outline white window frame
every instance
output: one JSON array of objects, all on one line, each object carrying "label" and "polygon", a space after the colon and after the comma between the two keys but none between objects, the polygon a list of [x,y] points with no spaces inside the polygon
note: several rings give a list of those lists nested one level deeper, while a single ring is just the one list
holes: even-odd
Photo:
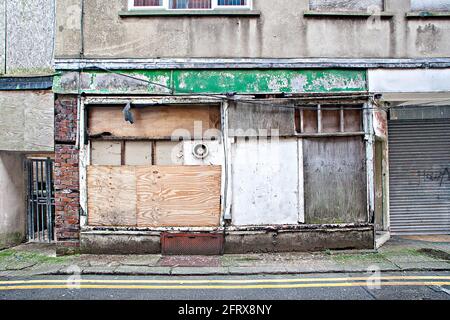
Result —
[{"label": "white window frame", "polygon": [[128,9],[131,10],[170,10],[174,11],[189,10],[252,10],[252,4],[253,0],[247,0],[247,5],[243,6],[235,5],[229,6],[219,5],[217,0],[211,0],[211,8],[207,8],[201,9],[203,8],[187,9],[173,9],[169,8],[169,0],[163,0],[162,6],[134,6],[134,0],[128,0]]}]

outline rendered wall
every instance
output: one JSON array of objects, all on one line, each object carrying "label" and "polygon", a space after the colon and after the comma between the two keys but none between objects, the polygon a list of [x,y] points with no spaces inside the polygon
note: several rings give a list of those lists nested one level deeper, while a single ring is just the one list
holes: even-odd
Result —
[{"label": "rendered wall", "polygon": [[[309,10],[309,0],[277,0],[275,7],[272,0],[254,0],[254,9],[261,12],[261,16],[243,17],[170,16],[122,17],[118,13],[127,9],[127,0],[104,1],[100,0],[85,1],[84,34],[84,54],[86,58],[136,58],[223,57],[257,57],[270,58],[331,57],[365,58],[372,57],[398,58],[411,57],[439,57],[448,56],[450,49],[450,20],[446,18],[440,19],[424,18],[416,19],[406,18],[406,14],[411,9],[409,0],[385,0],[385,11],[393,14],[392,17],[371,18],[363,17],[344,17],[304,16],[303,12]],[[57,34],[56,57],[80,57],[81,47],[81,0],[57,0]]]},{"label": "rendered wall", "polygon": [[25,193],[26,189],[25,185],[24,158],[22,154],[16,153],[9,153],[0,151],[0,239],[0,249],[18,244],[22,242],[26,235],[26,197]]}]

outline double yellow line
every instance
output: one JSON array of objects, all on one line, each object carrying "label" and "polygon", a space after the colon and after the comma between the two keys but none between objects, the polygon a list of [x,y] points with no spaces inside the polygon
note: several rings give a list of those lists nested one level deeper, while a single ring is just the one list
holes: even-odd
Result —
[{"label": "double yellow line", "polygon": [[236,280],[220,279],[198,280],[147,280],[141,279],[137,280],[103,279],[57,280],[41,279],[43,280],[32,280],[0,281],[0,291],[13,290],[35,290],[58,289],[96,289],[149,290],[203,290],[210,289],[219,290],[242,289],[287,289],[341,287],[381,286],[450,286],[450,276],[394,276],[372,277],[365,277],[314,278],[268,279],[248,279]]}]

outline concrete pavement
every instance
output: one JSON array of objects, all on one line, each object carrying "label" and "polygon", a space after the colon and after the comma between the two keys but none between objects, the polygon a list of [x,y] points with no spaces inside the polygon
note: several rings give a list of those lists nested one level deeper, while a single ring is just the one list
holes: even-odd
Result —
[{"label": "concrete pavement", "polygon": [[450,236],[436,236],[432,238],[394,237],[379,250],[359,251],[332,251],[304,253],[256,254],[216,256],[177,256],[143,255],[126,256],[120,255],[83,255],[56,257],[54,245],[40,244],[27,244],[8,250],[0,251],[0,277],[24,277],[44,275],[70,275],[74,274],[87,275],[230,275],[298,274],[325,273],[364,273],[372,270],[386,272],[429,271],[450,271]]}]

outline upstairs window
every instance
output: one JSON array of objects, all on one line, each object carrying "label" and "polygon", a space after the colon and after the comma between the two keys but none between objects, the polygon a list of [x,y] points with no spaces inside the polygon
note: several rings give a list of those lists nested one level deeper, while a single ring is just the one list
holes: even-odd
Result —
[{"label": "upstairs window", "polygon": [[372,11],[376,9],[380,11],[384,10],[384,0],[309,0],[310,10],[319,11]]},{"label": "upstairs window", "polygon": [[450,11],[450,0],[411,0],[411,10],[414,11]]},{"label": "upstairs window", "polygon": [[129,8],[132,10],[151,10],[155,9],[172,10],[182,9],[187,10],[198,10],[207,9],[211,10],[216,9],[251,9],[251,0],[129,0]]}]

